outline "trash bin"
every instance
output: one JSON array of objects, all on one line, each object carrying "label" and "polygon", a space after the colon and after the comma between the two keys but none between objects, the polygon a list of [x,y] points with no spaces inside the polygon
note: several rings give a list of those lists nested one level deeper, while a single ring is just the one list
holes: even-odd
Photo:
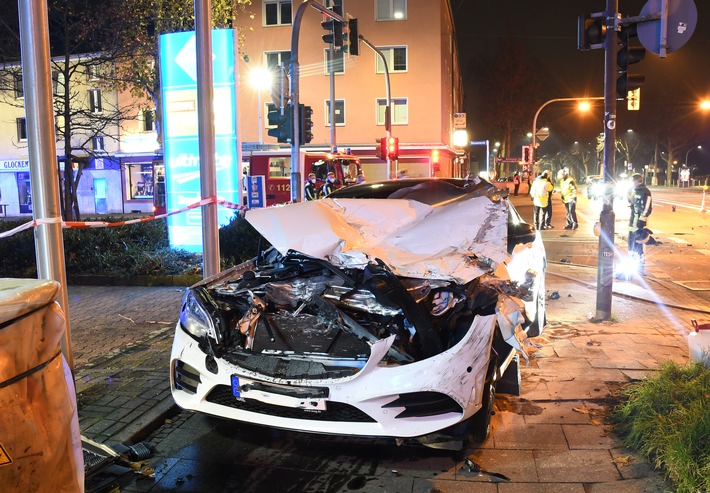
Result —
[{"label": "trash bin", "polygon": [[60,350],[60,342],[67,326],[63,311],[55,300],[60,286],[56,281],[0,278],[0,492],[38,492],[72,493],[84,491],[83,453],[79,429],[75,389],[72,374]]}]

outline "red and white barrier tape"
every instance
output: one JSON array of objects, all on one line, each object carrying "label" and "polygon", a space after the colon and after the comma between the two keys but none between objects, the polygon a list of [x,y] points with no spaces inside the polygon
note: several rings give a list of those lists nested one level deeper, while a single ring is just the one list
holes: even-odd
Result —
[{"label": "red and white barrier tape", "polygon": [[62,228],[91,228],[114,227],[156,220],[183,213],[202,206],[215,203],[229,209],[244,211],[248,210],[247,207],[218,198],[214,197],[203,198],[199,201],[177,210],[158,215],[117,222],[91,221],[62,221],[61,218],[52,218],[38,219],[28,222],[8,231],[0,232],[0,239],[12,236],[22,231],[44,224],[55,224],[61,222]]}]

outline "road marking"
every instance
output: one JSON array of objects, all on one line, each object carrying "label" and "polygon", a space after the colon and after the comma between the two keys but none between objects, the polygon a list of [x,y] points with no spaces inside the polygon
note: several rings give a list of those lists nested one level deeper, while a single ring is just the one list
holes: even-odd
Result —
[{"label": "road marking", "polygon": [[704,255],[709,256],[710,256],[710,250],[704,249],[696,249],[696,251]]},{"label": "road marking", "polygon": [[689,245],[691,244],[682,239],[678,238],[674,236],[669,236],[668,238],[669,240],[679,244],[685,245]]}]

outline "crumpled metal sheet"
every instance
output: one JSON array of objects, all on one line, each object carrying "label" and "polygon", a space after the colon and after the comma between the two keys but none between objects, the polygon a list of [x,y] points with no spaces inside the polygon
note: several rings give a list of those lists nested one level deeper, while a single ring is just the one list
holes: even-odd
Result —
[{"label": "crumpled metal sheet", "polygon": [[322,259],[343,267],[362,268],[367,261],[379,258],[387,264],[397,276],[448,280],[463,284],[494,270],[507,257],[507,202],[473,194],[460,197],[442,205],[430,206],[414,200],[402,199],[327,199],[290,204],[284,206],[246,211],[246,218],[271,244],[284,254],[291,249]]}]

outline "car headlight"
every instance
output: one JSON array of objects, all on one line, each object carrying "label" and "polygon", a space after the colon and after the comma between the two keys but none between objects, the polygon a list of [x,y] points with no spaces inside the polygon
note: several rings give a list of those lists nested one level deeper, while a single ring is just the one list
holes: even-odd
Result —
[{"label": "car headlight", "polygon": [[205,309],[197,299],[194,292],[191,290],[186,293],[180,318],[181,328],[193,336],[199,338],[203,338],[207,336],[217,340],[215,326],[211,318]]},{"label": "car headlight", "polygon": [[603,194],[604,184],[602,183],[596,183],[592,185],[591,189],[593,194],[596,195],[601,195]]}]

